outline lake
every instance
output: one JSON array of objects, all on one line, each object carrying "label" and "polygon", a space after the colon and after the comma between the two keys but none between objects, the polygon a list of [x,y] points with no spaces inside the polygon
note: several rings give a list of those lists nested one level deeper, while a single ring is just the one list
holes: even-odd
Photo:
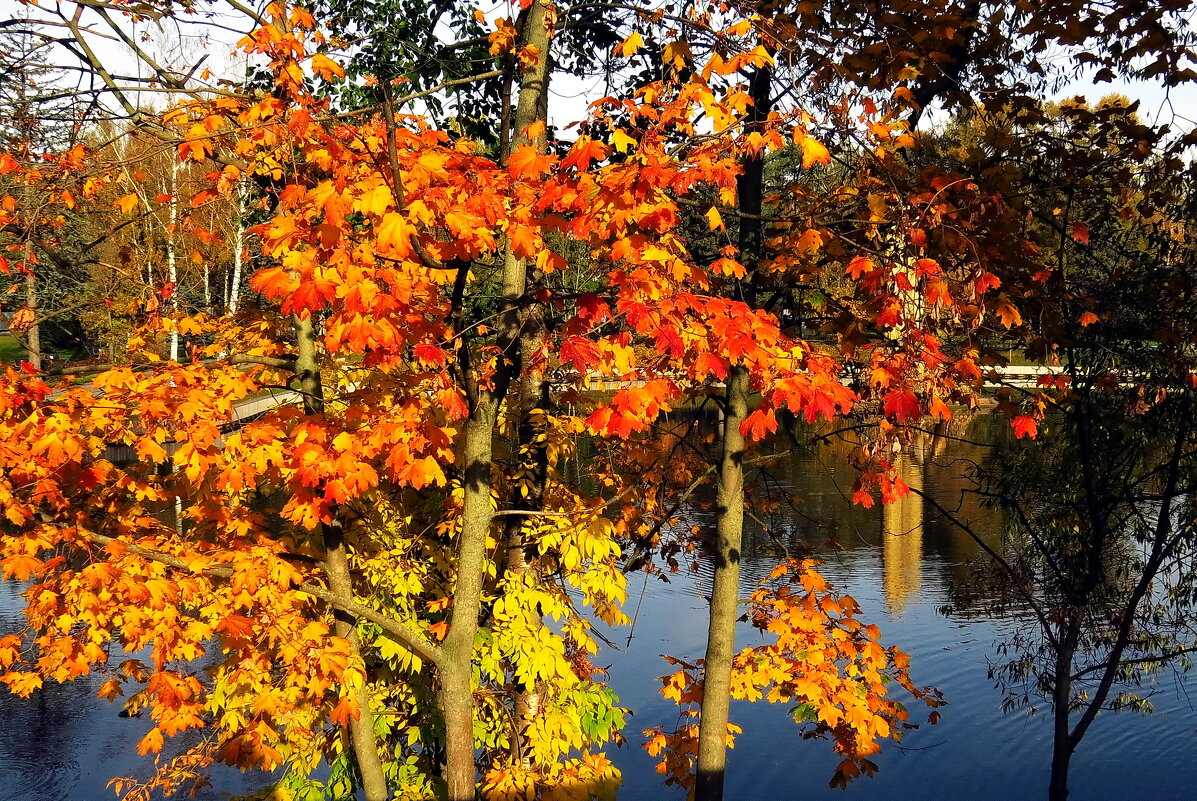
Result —
[{"label": "lake", "polygon": [[[802,740],[784,705],[733,704],[732,720],[745,728],[729,758],[727,799],[832,798],[853,801],[896,799],[993,801],[1045,797],[1050,756],[1050,719],[1048,705],[1036,698],[1036,711],[1002,712],[1003,694],[987,676],[1000,644],[1021,626],[1017,608],[998,612],[977,573],[979,547],[939,518],[917,495],[865,511],[844,500],[853,475],[835,446],[788,456],[772,470],[772,478],[803,497],[804,503],[777,527],[784,538],[806,540],[816,547],[825,577],[862,606],[861,619],[881,626],[886,644],[896,644],[911,654],[914,682],[939,687],[948,702],[938,726],[923,725],[873,759],[881,767],[876,777],[856,779],[845,791],[826,786],[838,761],[827,742]],[[107,801],[115,796],[105,785],[115,775],[146,775],[148,764],[133,751],[149,722],[118,717],[119,706],[94,698],[101,680],[91,677],[67,686],[49,685],[31,700],[0,693],[0,801]],[[631,573],[628,614],[637,616],[629,646],[627,628],[607,633],[622,651],[600,653],[596,664],[610,664],[610,682],[634,714],[626,730],[629,744],[612,755],[625,777],[620,801],[685,798],[682,792],[660,786],[653,761],[640,747],[642,728],[675,725],[678,708],[658,695],[655,677],[671,671],[658,655],[665,653],[691,661],[702,657],[706,630],[705,592],[710,578],[700,570],[696,575],[678,574],[669,583]],[[1070,776],[1075,801],[1197,799],[1197,682],[1165,670],[1154,690],[1155,714],[1102,714],[1078,749]],[[944,439],[925,441],[902,458],[903,479],[954,509],[962,488],[959,459],[980,458],[977,446]],[[773,564],[768,538],[758,535],[744,554],[744,594]],[[225,770],[202,798],[216,798],[261,787],[262,778]],[[0,628],[7,632],[18,627],[21,585],[0,582]],[[996,543],[1000,524],[989,511],[965,505],[962,512]],[[980,418],[963,435],[983,440],[992,435],[992,423]],[[833,532],[843,551],[819,547]],[[740,643],[752,645],[755,632],[745,626]],[[913,718],[925,720],[925,711],[912,707]]]}]

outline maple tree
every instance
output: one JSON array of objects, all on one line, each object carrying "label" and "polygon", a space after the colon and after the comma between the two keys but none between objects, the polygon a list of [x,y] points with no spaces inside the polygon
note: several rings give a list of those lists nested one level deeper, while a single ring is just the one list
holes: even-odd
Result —
[{"label": "maple tree", "polygon": [[[1073,48],[1089,34],[1077,37],[1076,8],[1048,4],[1031,18],[1027,10],[975,3],[904,8],[919,23],[905,49],[885,47],[885,37],[906,37],[908,29],[891,18],[875,24],[872,9],[806,3],[801,9],[752,7],[756,25],[738,30],[753,35],[733,59],[744,72],[739,86],[754,139],[723,145],[741,156],[735,208],[712,208],[704,219],[714,231],[734,219],[739,241],[723,264],[731,269],[725,296],[772,312],[793,325],[807,319],[828,321],[840,340],[812,374],[861,376],[852,395],[818,399],[838,412],[859,401],[875,402],[884,416],[875,441],[860,448],[854,460],[863,471],[855,488],[857,502],[872,504],[871,488],[880,489],[884,501],[908,490],[890,475],[889,445],[905,425],[927,414],[947,420],[950,400],[974,404],[984,364],[996,360],[985,338],[1023,325],[1017,293],[1025,291],[1020,276],[1010,269],[1038,247],[1015,216],[1018,198],[947,163],[919,161],[914,128],[931,102],[977,108],[969,90],[984,94],[984,109],[1033,107],[1026,76],[1049,74],[1034,56],[1050,41]],[[721,797],[729,678],[738,595],[738,552],[742,528],[744,435],[759,438],[775,429],[767,390],[750,418],[747,397],[751,360],[729,368],[722,408],[725,419],[719,478],[718,522],[710,547],[715,575],[707,656],[701,667],[706,688],[695,760],[699,798]],[[768,83],[791,70],[806,79],[816,74],[843,90],[823,107],[846,141],[865,139],[868,144],[835,154],[854,174],[840,185],[808,180],[808,170],[833,156],[820,140],[795,129],[792,142],[804,169],[762,207],[763,163],[771,124],[782,118]],[[1131,60],[1150,57],[1141,73],[1184,80],[1188,35],[1174,10],[1158,3],[1124,6],[1116,19],[1104,18],[1098,27],[1130,21],[1158,26],[1163,38],[1150,43],[1131,34],[1078,58],[1102,66],[1101,76],[1135,71]],[[703,38],[683,36],[663,46],[665,58],[686,69]],[[842,33],[841,58],[826,59],[826,40],[802,35],[802,28]],[[1012,412],[1018,436],[1034,435],[1035,415]],[[721,60],[737,49],[725,37],[711,48]],[[1088,235],[1084,223],[1075,223],[1070,234],[1079,241]],[[1001,47],[976,47],[978,38],[1002,43]],[[724,117],[707,107],[717,132]],[[821,94],[799,96],[817,108]],[[871,23],[849,31],[857,15]],[[634,51],[642,40],[629,38],[625,50]],[[810,415],[818,406],[789,405]],[[1024,49],[1006,59],[1014,42]],[[852,281],[835,281],[839,269]],[[951,338],[953,355],[943,346]]]},{"label": "maple tree", "polygon": [[[644,301],[701,278],[707,267],[686,262],[663,187],[734,177],[734,156],[709,164],[665,160],[655,133],[614,132],[614,148],[583,134],[563,158],[544,152],[543,98],[551,6],[533,2],[514,46],[523,65],[510,157],[498,164],[413,117],[395,113],[324,123],[327,102],[311,95],[297,66],[307,39],[321,39],[306,11],[279,7],[244,45],[271,60],[276,87],[270,96],[184,99],[160,123],[183,134],[178,154],[189,161],[224,160],[193,206],[212,193],[230,196],[248,175],[271,200],[271,217],[256,230],[271,266],[256,271],[251,286],[273,305],[255,325],[153,306],[134,347],[147,362],[95,376],[88,386],[57,390],[10,370],[5,386],[6,576],[33,581],[28,619],[40,638],[5,640],[6,684],[27,694],[46,676],[62,680],[106,666],[110,641],[132,650],[153,645],[152,665],[129,659],[103,690],[111,698],[136,685],[130,704],[149,707],[156,726],[138,748],[159,753],[168,735],[210,726],[215,736],[168,762],[150,783],[119,786],[133,797],[178,787],[216,759],[244,766],[290,768],[289,786],[301,792],[314,761],[326,758],[337,776],[352,775],[371,800],[400,792],[428,792],[430,777],[441,774],[449,798],[474,797],[477,741],[487,746],[484,791],[501,798],[533,785],[547,792],[591,794],[614,781],[609,761],[587,750],[616,736],[622,716],[585,657],[596,646],[558,574],[607,622],[622,620],[623,581],[606,500],[581,498],[553,475],[567,451],[560,437],[588,428],[602,437],[642,431],[681,386],[663,361],[638,365],[633,338],[675,342],[665,355],[702,357],[692,372],[700,382],[733,359],[756,358],[763,366],[796,353],[765,314],[756,314],[756,342],[737,317],[743,306],[684,291],[653,320]],[[527,320],[537,307],[556,310],[543,289],[527,302],[529,268],[547,276],[569,266],[544,243],[551,232],[573,236],[615,265],[602,292],[581,294],[559,340],[563,360],[583,384],[592,373],[641,379],[584,418],[554,420],[542,406],[548,343]],[[508,516],[533,520],[505,528],[507,561],[492,556],[496,468],[493,443],[508,386],[521,382],[516,463],[534,466],[530,485],[514,480]],[[119,170],[83,172],[81,149],[31,169],[8,163],[6,172],[53,195],[92,198],[119,178]],[[231,429],[235,404],[281,379],[302,396],[302,408],[281,406]],[[153,340],[176,333],[197,339],[193,363],[162,362]],[[474,701],[487,685],[522,698],[514,730],[506,707]],[[188,666],[216,645],[225,657],[207,685]],[[465,316],[493,284],[477,274],[499,268],[502,303]],[[686,86],[668,124],[686,128],[686,109],[705,98]],[[131,447],[140,460],[120,466],[103,457],[111,444]],[[315,55],[311,67],[327,79],[340,74],[336,63]],[[115,201],[124,215],[150,204],[137,194]],[[183,520],[169,525],[152,514],[159,508],[181,508]],[[771,369],[807,384],[802,366],[783,363]],[[67,551],[87,556],[84,568],[48,554]],[[540,615],[564,616],[563,635],[548,629]],[[376,710],[394,704],[407,711],[382,723]],[[642,97],[638,120],[654,107]]]},{"label": "maple tree", "polygon": [[[735,224],[736,239],[720,248],[711,263],[711,293],[721,301],[705,301],[708,312],[723,307],[736,316],[739,337],[717,348],[714,374],[726,384],[721,397],[722,441],[717,460],[716,524],[707,547],[715,573],[706,653],[701,665],[702,706],[695,746],[685,743],[694,726],[675,733],[679,750],[693,751],[697,798],[721,798],[728,736],[728,701],[747,664],[734,656],[735,623],[739,615],[739,565],[746,497],[745,457],[778,430],[778,411],[813,419],[847,414],[859,401],[877,404],[884,417],[878,439],[861,447],[856,460],[862,471],[855,488],[857,502],[872,504],[877,489],[887,502],[906,492],[885,454],[897,427],[931,412],[945,418],[951,415],[944,399],[967,400],[972,396],[971,359],[948,359],[935,332],[961,328],[961,318],[937,310],[960,292],[989,304],[985,264],[966,259],[949,273],[924,253],[925,237],[887,243],[884,231],[926,225],[935,195],[907,194],[895,153],[913,142],[906,123],[892,113],[882,115],[872,103],[859,118],[840,110],[844,125],[864,124],[863,132],[878,149],[829,191],[811,186],[809,172],[831,162],[831,152],[812,134],[812,116],[800,103],[788,108],[775,101],[774,76],[794,67],[783,37],[787,21],[768,20],[756,26],[735,23],[706,55],[709,60],[678,93],[698,99],[716,131],[705,139],[727,166],[728,179],[703,217],[712,232],[726,229],[725,216]],[[817,282],[847,274],[849,298],[837,298],[844,313],[835,323],[843,339],[810,344],[792,333],[812,310],[805,295]],[[764,183],[767,156],[790,146],[801,169],[772,195]],[[696,48],[683,38],[664,47],[679,69],[702,63]],[[857,773],[870,749],[839,743],[849,757],[841,766],[841,776]],[[859,364],[870,372],[864,387],[848,388],[842,379]],[[895,719],[878,704],[877,726],[889,731]],[[869,224],[861,231],[858,198],[867,202]],[[756,650],[755,659],[776,660],[779,650]],[[705,367],[711,356],[697,353],[685,361]],[[650,85],[646,92],[669,92],[668,81]],[[719,103],[692,86],[712,87]],[[932,299],[931,311],[916,299],[925,293]],[[752,392],[761,392],[761,401],[750,408]]]}]

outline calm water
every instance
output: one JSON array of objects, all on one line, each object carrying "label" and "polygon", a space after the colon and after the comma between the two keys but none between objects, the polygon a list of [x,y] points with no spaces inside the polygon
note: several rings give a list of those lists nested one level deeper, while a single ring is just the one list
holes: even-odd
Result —
[{"label": "calm water", "polygon": [[[888,745],[875,760],[882,770],[873,778],[859,778],[845,792],[826,787],[837,761],[826,742],[801,740],[783,705],[734,705],[731,717],[745,729],[730,757],[727,798],[740,800],[804,798],[980,801],[1045,797],[1050,746],[1047,707],[1040,702],[1038,714],[1001,711],[1002,694],[986,676],[997,645],[1018,626],[1017,612],[991,613],[974,571],[978,547],[952,530],[913,496],[893,506],[864,510],[847,505],[842,493],[853,480],[840,451],[829,449],[790,458],[772,476],[804,497],[801,512],[780,523],[785,535],[822,543],[833,529],[845,551],[821,550],[824,575],[863,606],[862,619],[881,625],[887,644],[897,644],[911,654],[915,682],[940,687],[949,703],[939,724],[910,732],[900,746]],[[94,698],[100,680],[84,679],[70,686],[48,686],[37,698],[22,700],[0,692],[0,801],[107,801],[114,796],[104,785],[115,775],[146,775],[148,765],[132,748],[149,723],[119,718],[117,706]],[[1074,757],[1071,784],[1075,801],[1197,799],[1197,681],[1176,681],[1165,672],[1153,700],[1157,711],[1148,717],[1125,712],[1100,716]],[[630,745],[612,754],[626,777],[620,801],[685,798],[682,793],[661,787],[651,759],[640,748],[640,729],[677,722],[677,707],[658,696],[656,676],[670,671],[658,655],[666,653],[689,660],[702,657],[706,623],[704,599],[709,577],[678,575],[669,583],[632,575],[629,615],[640,606],[631,644],[618,653],[600,655],[599,664],[611,663],[611,681],[634,715],[626,731]],[[904,464],[906,481],[954,508],[959,497],[958,458],[977,458],[976,448],[941,441],[915,450]],[[0,583],[0,628],[8,632],[18,626],[19,585]],[[261,780],[225,771],[202,799],[251,790]],[[745,549],[745,590],[773,564],[763,547]],[[997,524],[981,510],[966,508],[963,513],[992,534]],[[626,628],[610,635],[622,648],[628,636]],[[754,643],[752,630],[743,630],[742,643]]]},{"label": "calm water", "polygon": [[[113,777],[132,776],[145,779],[152,773],[152,762],[138,755],[134,746],[151,727],[149,719],[120,718],[121,705],[96,698],[96,693],[106,678],[93,674],[66,685],[49,682],[29,699],[21,699],[0,688],[0,801],[113,801],[117,796],[106,786]],[[22,584],[0,581],[0,632],[19,631]],[[229,768],[218,771],[213,789],[201,792],[200,798],[223,798],[222,791],[246,793],[263,785],[261,777],[245,776]]]},{"label": "calm water", "polygon": [[[876,776],[858,778],[844,791],[826,786],[838,761],[828,742],[802,740],[784,705],[733,703],[732,720],[746,730],[729,756],[726,796],[730,799],[792,799],[994,801],[1045,797],[1051,749],[1049,706],[1034,698],[1034,711],[1002,712],[1003,694],[986,675],[1000,643],[1021,627],[1017,610],[995,615],[978,578],[979,548],[913,494],[895,504],[866,510],[848,504],[845,495],[853,480],[842,449],[828,448],[793,457],[772,476],[805,498],[800,512],[784,525],[818,547],[832,528],[845,550],[817,549],[825,578],[862,605],[861,619],[881,626],[885,643],[897,645],[911,655],[914,682],[939,687],[948,703],[938,724],[909,732],[900,745],[884,745]],[[1197,799],[1197,678],[1161,673],[1149,717],[1129,712],[1099,715],[1073,759],[1070,788],[1073,801]],[[673,671],[658,657],[662,652],[691,661],[702,657],[705,643],[707,574],[675,578],[669,583],[634,579],[630,609],[643,597],[630,648],[610,659],[612,682],[627,706],[637,711],[627,732],[632,741],[643,728],[675,725],[678,708],[655,693],[659,684],[647,678]],[[961,502],[960,459],[983,459],[983,449],[944,440],[924,443],[903,459],[903,479],[954,510],[997,543],[1000,526],[993,513]],[[615,756],[625,778],[621,801],[684,797],[684,793],[658,785],[651,758],[636,748],[626,748]],[[746,546],[743,566],[745,593],[776,561]],[[977,440],[993,437],[992,422],[982,418],[967,431],[954,432]],[[740,644],[759,643],[752,628],[742,625]],[[921,707],[911,706],[912,720],[927,718]]]}]

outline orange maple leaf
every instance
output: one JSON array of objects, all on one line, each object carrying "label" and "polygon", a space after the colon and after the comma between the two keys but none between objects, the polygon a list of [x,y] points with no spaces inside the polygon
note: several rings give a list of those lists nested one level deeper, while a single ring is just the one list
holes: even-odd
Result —
[{"label": "orange maple leaf", "polygon": [[132,214],[138,207],[140,203],[139,196],[135,193],[130,193],[118,199],[114,202],[114,206],[120,210],[123,214]]},{"label": "orange maple leaf", "polygon": [[510,155],[507,161],[507,167],[513,176],[527,180],[534,180],[540,178],[549,168],[549,161],[548,157],[538,152],[537,148],[531,144],[525,144],[515,149]]},{"label": "orange maple leaf", "polygon": [[817,164],[825,165],[831,163],[831,156],[827,147],[814,138],[809,136],[804,136],[799,144],[802,151],[802,162],[803,168],[808,169]]},{"label": "orange maple leaf", "polygon": [[1038,431],[1038,426],[1037,422],[1033,417],[1026,415],[1020,415],[1013,420],[1013,427],[1016,438],[1020,438],[1027,437],[1032,439],[1036,438]]}]

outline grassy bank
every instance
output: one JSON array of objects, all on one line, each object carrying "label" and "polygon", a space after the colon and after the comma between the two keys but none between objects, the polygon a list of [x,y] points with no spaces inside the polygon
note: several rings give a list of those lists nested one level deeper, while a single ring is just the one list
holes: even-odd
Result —
[{"label": "grassy bank", "polygon": [[13,364],[26,357],[27,351],[23,348],[15,337],[9,332],[0,333],[0,363],[7,364]]}]

